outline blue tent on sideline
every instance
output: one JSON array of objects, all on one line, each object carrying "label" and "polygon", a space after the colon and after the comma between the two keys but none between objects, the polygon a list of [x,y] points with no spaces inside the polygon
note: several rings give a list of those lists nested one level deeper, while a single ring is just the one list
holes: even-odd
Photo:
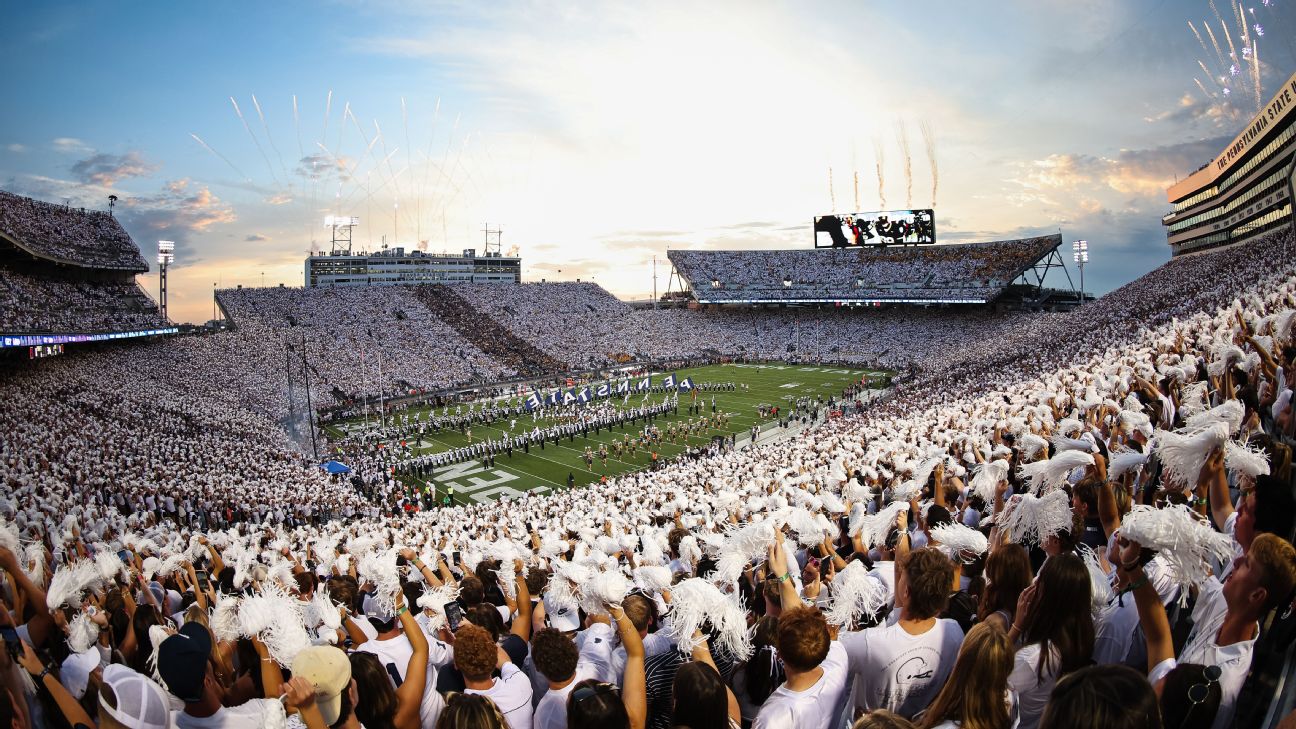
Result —
[{"label": "blue tent on sideline", "polygon": [[320,465],[329,473],[332,474],[341,474],[350,473],[351,469],[346,465],[334,460],[332,460]]}]

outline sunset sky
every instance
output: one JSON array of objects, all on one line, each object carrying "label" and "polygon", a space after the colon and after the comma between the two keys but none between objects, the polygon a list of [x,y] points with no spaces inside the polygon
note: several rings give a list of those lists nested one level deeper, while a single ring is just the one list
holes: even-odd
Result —
[{"label": "sunset sky", "polygon": [[[387,244],[438,251],[480,247],[484,225],[502,228],[505,251],[517,246],[525,280],[591,278],[622,298],[643,298],[652,290],[652,258],[671,248],[752,248],[813,246],[810,219],[827,212],[935,206],[939,241],[971,241],[1061,231],[1066,240],[1088,239],[1093,257],[1085,282],[1099,294],[1143,274],[1169,257],[1159,217],[1168,210],[1163,189],[1215,155],[1257,108],[1247,79],[1231,79],[1228,98],[1199,65],[1228,74],[1188,26],[1241,43],[1225,0],[1221,23],[1205,1],[717,3],[555,3],[509,2],[22,3],[6,9],[6,113],[0,124],[0,189],[100,209],[116,193],[118,216],[151,261],[159,238],[179,243],[169,291],[173,319],[199,322],[211,317],[211,286],[302,284],[302,260],[311,247],[327,246],[324,215],[358,215],[357,247],[372,250]],[[1296,35],[1286,1],[1244,9],[1260,48],[1262,100],[1294,71]],[[140,279],[156,295],[156,275]]]}]

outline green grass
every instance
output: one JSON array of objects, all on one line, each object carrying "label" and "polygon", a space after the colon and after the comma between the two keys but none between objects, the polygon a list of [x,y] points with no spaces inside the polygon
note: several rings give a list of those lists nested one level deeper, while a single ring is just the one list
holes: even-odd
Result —
[{"label": "green grass", "polygon": [[[425,481],[441,495],[452,485],[456,503],[481,503],[528,492],[566,489],[569,473],[577,487],[651,466],[651,448],[640,447],[635,455],[626,452],[616,457],[610,443],[621,440],[623,433],[633,437],[644,428],[642,421],[598,433],[546,445],[543,450],[533,443],[529,455],[516,448],[511,457],[497,453],[494,467],[484,467],[480,459],[439,467]],[[838,396],[842,389],[866,375],[873,377],[887,373],[860,368],[820,367],[793,365],[714,365],[676,371],[678,381],[690,376],[696,384],[733,382],[740,386],[735,391],[697,392],[704,414],[710,414],[712,396],[718,411],[730,415],[727,427],[711,428],[672,444],[665,434],[672,423],[695,422],[699,416],[688,416],[689,393],[679,395],[679,416],[664,415],[653,422],[663,433],[663,441],[655,446],[661,460],[668,460],[683,453],[687,447],[707,445],[713,436],[737,434],[740,440],[757,424],[763,430],[778,426],[774,419],[760,419],[757,407],[776,405],[786,414],[800,397]],[[466,445],[467,437],[457,431],[443,430],[439,433],[426,433],[416,453],[434,453]],[[508,421],[489,426],[479,423],[472,426],[473,442],[498,439],[508,432]],[[363,418],[325,427],[331,437],[338,438],[347,430],[363,427]],[[530,415],[519,416],[515,436],[547,423],[546,417],[533,424]],[[596,453],[593,466],[587,469],[582,456],[587,445]],[[606,467],[596,455],[601,443],[610,446]],[[406,476],[407,483],[422,488],[424,480]],[[660,402],[665,395],[653,392],[647,402]],[[637,405],[642,396],[631,395],[630,405]],[[404,411],[412,416],[427,409]]]}]

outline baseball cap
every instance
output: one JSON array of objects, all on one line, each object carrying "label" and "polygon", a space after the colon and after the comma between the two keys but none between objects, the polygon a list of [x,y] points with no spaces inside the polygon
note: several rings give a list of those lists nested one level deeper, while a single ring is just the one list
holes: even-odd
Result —
[{"label": "baseball cap", "polygon": [[330,726],[338,720],[341,708],[341,693],[349,687],[352,675],[350,661],[342,650],[332,646],[314,646],[302,650],[293,659],[291,669],[293,675],[302,677],[310,681],[315,687],[316,702],[325,724]]},{"label": "baseball cap", "polygon": [[72,652],[65,658],[60,667],[60,677],[61,681],[71,694],[78,700],[82,698],[87,688],[89,676],[101,664],[101,656],[98,649],[92,646],[89,650],[78,652]]},{"label": "baseball cap", "polygon": [[170,714],[169,703],[165,692],[157,683],[121,664],[110,664],[103,669],[99,700],[99,709],[129,729],[168,729],[170,725]]},{"label": "baseball cap", "polygon": [[570,606],[557,604],[546,595],[543,599],[545,610],[545,616],[549,626],[562,632],[569,632],[578,630],[581,626],[578,610]]},{"label": "baseball cap", "polygon": [[157,668],[159,674],[169,691],[182,701],[188,703],[197,702],[202,698],[204,680],[208,669],[208,660],[211,654],[211,638],[206,627],[201,624],[192,622],[184,624],[179,631],[162,642],[158,650]]},{"label": "baseball cap", "polygon": [[367,595],[363,598],[362,607],[365,615],[369,618],[371,623],[375,622],[384,624],[389,623],[396,617],[394,612],[387,606],[382,604],[371,595]]}]

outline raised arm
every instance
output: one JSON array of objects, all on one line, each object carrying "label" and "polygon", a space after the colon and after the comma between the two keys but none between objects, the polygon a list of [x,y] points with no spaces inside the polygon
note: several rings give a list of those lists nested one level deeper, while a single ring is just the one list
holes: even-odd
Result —
[{"label": "raised arm", "polygon": [[404,682],[396,689],[397,701],[397,709],[394,725],[400,729],[419,727],[420,719],[419,713],[426,686],[429,657],[429,644],[423,631],[406,605],[403,591],[398,590],[396,594],[396,611],[401,623],[403,631],[413,649],[407,668]]},{"label": "raised arm", "polygon": [[784,611],[795,607],[804,605],[791,579],[786,551],[784,547],[782,531],[776,531],[775,539],[767,554],[771,573],[771,578],[779,582],[780,596],[780,603]]},{"label": "raised arm", "polygon": [[94,726],[94,721],[80,704],[52,672],[43,665],[27,641],[22,641],[22,655],[18,658],[21,665],[31,676],[34,682],[45,688],[51,695],[69,725],[74,726],[80,724],[87,727]]},{"label": "raised arm", "polygon": [[521,560],[516,560],[514,566],[515,572],[517,601],[517,615],[513,621],[511,633],[529,644],[533,608],[528,586],[523,575],[523,564]]},{"label": "raised arm", "polygon": [[1216,529],[1223,530],[1228,519],[1234,512],[1234,508],[1229,497],[1228,485],[1224,467],[1224,456],[1223,449],[1217,448],[1208,457],[1199,474],[1198,493],[1205,492],[1209,503],[1210,513],[1215,523]]},{"label": "raised arm", "polygon": [[[1150,582],[1145,572],[1141,546],[1135,541],[1121,539],[1118,569],[1126,590],[1134,596],[1147,647],[1148,672],[1164,661],[1175,657],[1172,635],[1167,615],[1156,589]],[[1153,687],[1159,696],[1164,679]]]},{"label": "raised arm", "polygon": [[610,606],[609,612],[616,624],[621,641],[626,651],[626,662],[622,680],[622,697],[630,722],[631,729],[642,729],[646,726],[647,709],[645,663],[645,650],[641,638],[637,629],[619,606]]}]

